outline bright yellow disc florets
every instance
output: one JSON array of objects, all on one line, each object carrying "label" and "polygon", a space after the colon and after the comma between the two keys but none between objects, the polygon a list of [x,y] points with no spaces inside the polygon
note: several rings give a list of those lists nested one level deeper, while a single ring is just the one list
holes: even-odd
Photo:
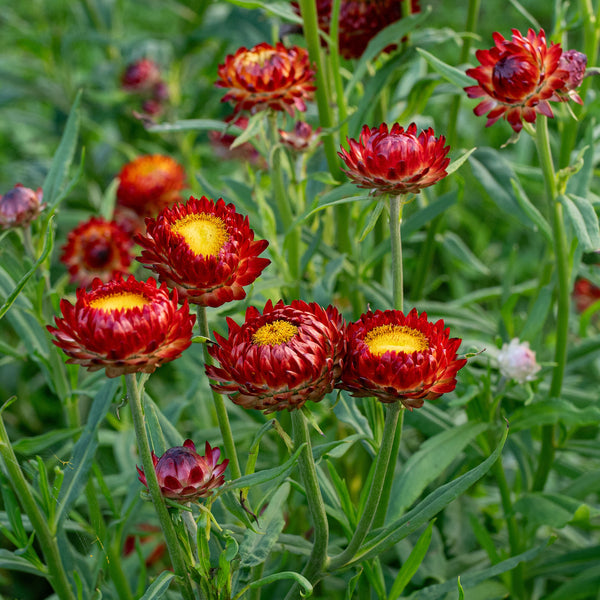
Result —
[{"label": "bright yellow disc florets", "polygon": [[90,306],[93,308],[107,311],[120,310],[126,310],[134,308],[140,308],[146,305],[150,304],[150,302],[144,295],[126,292],[97,297],[90,301]]},{"label": "bright yellow disc florets", "polygon": [[217,256],[224,245],[228,241],[229,237],[225,223],[218,217],[211,214],[202,213],[188,215],[171,226],[171,230],[175,233],[180,234],[194,254],[206,256]]},{"label": "bright yellow disc florets", "polygon": [[289,341],[295,336],[298,331],[298,327],[284,320],[278,320],[260,327],[252,336],[252,340],[255,345],[262,346],[267,345],[274,346],[282,344]]},{"label": "bright yellow disc florets", "polygon": [[428,349],[429,345],[427,337],[421,332],[406,326],[394,325],[389,324],[377,327],[368,332],[364,339],[372,354],[379,356],[389,351],[398,352],[411,353]]}]

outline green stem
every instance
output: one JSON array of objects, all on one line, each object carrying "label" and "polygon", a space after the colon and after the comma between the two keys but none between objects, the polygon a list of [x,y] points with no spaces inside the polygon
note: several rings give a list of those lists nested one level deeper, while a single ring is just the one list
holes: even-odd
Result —
[{"label": "green stem", "polygon": [[[570,272],[565,228],[562,210],[562,206],[558,200],[558,192],[554,167],[552,159],[548,130],[547,118],[542,116],[537,121],[535,137],[538,154],[544,178],[548,204],[548,210],[552,223],[554,249],[556,260],[558,281],[557,292],[557,309],[556,340],[554,358],[555,363],[550,388],[550,397],[558,398],[561,393],[566,363],[569,320],[569,286]],[[533,491],[543,490],[553,462],[555,450],[554,437],[554,425],[543,425],[542,430],[542,439],[539,462],[533,483]]]},{"label": "green stem", "polygon": [[[298,459],[298,464],[301,480],[305,490],[309,513],[314,529],[314,538],[313,547],[307,564],[302,573],[311,583],[319,578],[325,564],[327,553],[329,530],[326,512],[317,476],[316,467],[314,460],[307,421],[301,409],[295,409],[291,413],[295,449],[306,444]],[[292,598],[299,598],[299,589],[296,584],[287,596],[288,600]]]},{"label": "green stem", "polygon": [[[233,479],[238,479],[241,475],[239,463],[230,423],[224,401],[222,395],[212,389],[213,401],[217,415],[217,419],[223,440],[226,456],[229,460],[229,467]],[[206,309],[204,306],[198,306],[198,321],[201,335],[207,338],[210,338]],[[205,343],[204,348],[205,360],[206,364],[212,364],[212,359],[208,353],[208,347]]]},{"label": "green stem", "polygon": [[141,400],[142,390],[139,389],[135,374],[129,374],[125,375],[129,403],[134,426],[135,434],[149,493],[156,511],[175,573],[181,581],[183,597],[187,600],[195,600],[191,580],[182,554],[179,541],[172,521],[161,492],[152,458],[152,454],[146,429],[145,418]]},{"label": "green stem", "polygon": [[373,523],[384,485],[398,423],[400,411],[402,407],[401,402],[394,402],[387,406],[383,436],[376,462],[372,483],[363,512],[356,527],[355,532],[346,549],[338,555],[331,559],[328,569],[334,571],[342,567],[354,557],[370,530]]},{"label": "green stem", "polygon": [[5,469],[9,477],[12,486],[32,525],[46,562],[48,572],[47,579],[60,600],[75,600],[75,595],[68,580],[64,566],[62,562],[55,532],[51,531],[48,521],[48,517],[40,510],[34,498],[29,485],[23,474],[13,450],[3,420],[0,414],[0,454],[3,460]]},{"label": "green stem", "polygon": [[330,23],[330,34],[331,43],[329,47],[329,58],[335,86],[336,102],[338,109],[338,116],[337,120],[340,125],[339,135],[342,140],[348,136],[347,109],[346,102],[341,74],[339,54],[339,17],[342,3],[341,0],[334,0],[332,4]]},{"label": "green stem", "polygon": [[392,265],[393,297],[394,310],[403,310],[404,299],[403,284],[403,270],[402,253],[401,226],[402,208],[405,201],[405,195],[399,195],[395,196],[390,196],[390,232]]}]

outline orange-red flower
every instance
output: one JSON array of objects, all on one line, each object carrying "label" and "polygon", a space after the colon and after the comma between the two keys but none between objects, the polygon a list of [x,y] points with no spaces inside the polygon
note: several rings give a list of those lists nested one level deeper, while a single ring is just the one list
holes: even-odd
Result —
[{"label": "orange-red flower", "polygon": [[466,359],[457,359],[457,350],[462,340],[449,337],[449,329],[445,329],[442,319],[435,323],[428,322],[426,312],[419,315],[414,309],[405,316],[401,311],[393,310],[370,312],[363,314],[359,320],[348,325],[346,331],[347,350],[339,388],[347,390],[357,397],[373,396],[385,403],[400,402],[409,409],[422,407],[425,399],[433,399],[456,388],[456,372],[466,364]]},{"label": "orange-red flower", "polygon": [[[341,0],[339,23],[339,54],[345,58],[359,58],[364,52],[368,44],[373,37],[386,27],[402,18],[402,2],[395,0]],[[317,0],[318,25],[321,30],[329,34],[330,28],[332,5],[332,0]],[[419,0],[411,0],[412,13],[420,12]],[[395,46],[386,47],[386,51],[394,50]],[[293,3],[298,13],[297,3]]]},{"label": "orange-red flower", "polygon": [[303,121],[297,121],[292,132],[279,129],[279,133],[281,142],[296,152],[308,151],[319,143],[319,135],[321,131],[320,127],[314,130],[311,125]]},{"label": "orange-red flower", "polygon": [[247,218],[237,213],[233,204],[226,205],[222,198],[215,202],[205,197],[198,199],[191,197],[187,203],[164,209],[157,218],[146,220],[146,235],[134,237],[143,250],[137,260],[157,273],[160,280],[177,289],[181,298],[195,304],[216,307],[230,301],[243,299],[246,295],[244,288],[255,280],[269,263],[269,259],[259,257],[269,244],[266,240],[254,240],[254,232],[249,226]]},{"label": "orange-red flower", "polygon": [[[205,445],[205,456],[199,455],[192,440],[187,439],[182,446],[170,448],[159,458],[152,452],[152,458],[159,485],[163,496],[181,503],[186,503],[211,496],[214,490],[222,485],[224,481],[224,472],[230,460],[225,460],[219,464],[220,452],[219,448],[212,448],[207,441]],[[137,467],[139,479],[147,488],[146,477],[142,468]]]},{"label": "orange-red flower", "polygon": [[127,273],[132,260],[131,249],[133,242],[130,236],[114,221],[108,221],[99,217],[93,217],[82,223],[69,233],[66,244],[62,247],[63,252],[60,259],[68,268],[71,277],[71,281],[79,286],[88,287],[96,276],[104,282],[111,280],[118,274],[123,274]]},{"label": "orange-red flower", "polygon": [[80,364],[92,371],[105,368],[107,377],[116,377],[124,374],[138,372],[152,373],[158,366],[178,358],[191,343],[192,332],[195,316],[190,314],[187,302],[179,309],[176,289],[171,294],[164,283],[159,289],[155,280],[150,278],[147,282],[136,281],[131,275],[126,281],[118,274],[115,279],[105,284],[95,278],[90,291],[78,288],[75,306],[65,299],[61,300],[60,306],[63,318],[56,318],[56,327],[47,326],[48,331],[55,336],[53,343],[59,347],[69,356],[68,363]]},{"label": "orange-red flower", "polygon": [[341,362],[344,350],[343,320],[336,308],[329,306],[326,310],[316,304],[295,300],[289,306],[280,301],[275,305],[268,301],[262,314],[255,307],[249,307],[246,312],[245,322],[240,326],[228,318],[229,333],[227,339],[215,333],[217,344],[209,347],[209,352],[220,366],[208,365],[205,371],[215,383],[211,384],[216,391],[228,395],[234,403],[244,407],[270,412],[300,408],[309,400],[317,402],[333,389],[341,370]]},{"label": "orange-red flower", "polygon": [[19,183],[0,198],[0,228],[7,229],[17,227],[26,227],[37,218],[46,206],[46,204],[42,202],[43,196],[42,188],[38,188],[37,191],[25,187]]},{"label": "orange-red flower", "polygon": [[181,199],[180,191],[185,187],[185,173],[183,167],[170,157],[156,154],[158,155],[144,155],[126,164],[122,169],[119,175],[120,182],[117,192],[117,203],[133,210],[142,217],[154,216],[164,208],[172,205]]},{"label": "orange-red flower", "polygon": [[428,128],[417,135],[417,129],[414,123],[405,130],[396,122],[388,132],[388,126],[384,123],[377,128],[363,127],[359,140],[348,139],[349,150],[342,148],[339,155],[344,161],[347,167],[345,171],[352,181],[360,187],[373,189],[373,194],[395,194],[419,193],[421,189],[433,185],[447,175],[446,168],[451,160],[446,156],[449,151],[449,146],[444,146],[445,140],[444,135],[436,139],[433,129]]},{"label": "orange-red flower", "polygon": [[508,121],[515,132],[519,132],[523,126],[523,120],[532,124],[536,119],[536,113],[554,117],[548,101],[561,101],[559,91],[566,86],[569,80],[569,72],[559,64],[563,53],[560,44],[552,44],[548,47],[544,30],[540,30],[538,35],[530,28],[525,38],[518,30],[512,29],[512,40],[507,40],[497,32],[493,34],[495,47],[488,50],[478,50],[475,54],[481,65],[466,71],[467,75],[475,79],[479,85],[464,88],[470,98],[484,98],[473,110],[478,117],[488,112],[486,126],[490,126],[502,117]]},{"label": "orange-red flower", "polygon": [[238,49],[234,55],[227,55],[224,64],[219,65],[218,70],[219,79],[215,85],[228,90],[222,101],[231,101],[234,105],[234,115],[243,110],[248,110],[253,114],[259,111],[269,109],[288,112],[292,117],[294,108],[302,112],[306,110],[306,101],[310,101],[316,88],[314,84],[314,72],[310,66],[308,52],[303,48],[295,46],[287,48],[280,41],[274,47],[266,43],[260,43],[249,50],[244,47]]}]

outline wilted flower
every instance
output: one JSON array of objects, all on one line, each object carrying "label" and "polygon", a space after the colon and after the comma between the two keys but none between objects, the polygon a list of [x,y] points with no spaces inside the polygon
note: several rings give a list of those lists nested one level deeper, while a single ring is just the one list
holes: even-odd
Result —
[{"label": "wilted flower", "polygon": [[[153,451],[152,457],[159,485],[163,496],[181,503],[186,503],[211,496],[214,490],[224,484],[224,473],[229,461],[225,460],[219,464],[220,452],[219,448],[212,448],[207,441],[205,445],[205,456],[198,455],[193,441],[187,439],[182,446],[170,448],[158,459]],[[137,467],[140,482],[147,487],[147,482],[143,469]]]},{"label": "wilted flower", "polygon": [[180,191],[185,187],[185,173],[183,168],[173,159],[167,156],[158,155],[144,155],[126,164],[122,169],[119,175],[120,182],[117,192],[117,203],[133,210],[140,216],[154,216],[164,208],[172,205],[181,199]]},{"label": "wilted flower", "polygon": [[406,131],[396,122],[388,132],[388,126],[384,123],[377,128],[363,127],[359,140],[348,139],[349,150],[342,148],[339,154],[348,168],[344,170],[352,181],[362,188],[372,188],[375,195],[419,193],[421,189],[433,185],[447,175],[446,168],[451,160],[446,156],[450,148],[446,145],[444,136],[436,138],[433,129],[429,128],[423,131],[417,136],[416,124],[410,124]]},{"label": "wilted flower", "polygon": [[217,392],[228,395],[234,403],[244,407],[262,410],[268,413],[285,409],[290,411],[301,407],[309,400],[318,402],[332,389],[339,376],[344,348],[343,319],[336,309],[330,306],[326,310],[316,304],[295,300],[289,306],[280,301],[274,305],[268,301],[262,314],[255,307],[249,307],[246,312],[245,322],[240,326],[228,317],[229,333],[227,339],[215,333],[216,344],[209,347],[209,352],[220,366],[207,365],[206,374],[217,383],[211,384]]},{"label": "wilted flower", "polygon": [[60,259],[68,268],[72,282],[80,286],[88,287],[96,276],[104,283],[118,275],[127,273],[132,260],[131,249],[133,243],[131,237],[114,221],[108,221],[99,217],[92,217],[82,223],[69,233],[66,244],[62,247],[63,252]]},{"label": "wilted flower", "polygon": [[[368,44],[375,35],[388,26],[402,18],[402,2],[395,0],[341,0],[339,23],[339,54],[345,58],[359,58],[364,52]],[[329,35],[333,0],[317,0],[316,4],[319,28]],[[412,13],[420,12],[419,0],[411,0]],[[394,50],[395,44],[384,50],[388,51]],[[293,2],[295,10],[299,12],[297,2]]]},{"label": "wilted flower", "polygon": [[266,43],[258,44],[249,50],[244,47],[238,49],[234,55],[227,55],[224,64],[219,65],[218,70],[219,79],[215,85],[228,90],[222,101],[231,101],[234,106],[234,115],[243,110],[248,110],[253,114],[259,111],[269,109],[277,111],[286,111],[293,116],[294,108],[302,112],[306,110],[305,101],[311,100],[315,89],[314,80],[314,71],[310,68],[309,55],[305,48],[294,46],[289,49],[279,42],[274,47]]},{"label": "wilted flower", "polygon": [[37,218],[46,206],[46,204],[42,203],[43,195],[42,188],[38,188],[37,191],[25,187],[19,183],[0,198],[0,228],[7,229],[17,227],[26,227]]},{"label": "wilted flower", "polygon": [[503,344],[502,348],[497,357],[500,371],[503,376],[509,379],[512,379],[522,384],[528,381],[532,381],[536,379],[536,375],[541,368],[536,361],[536,353],[530,349],[529,342],[522,342],[517,338],[513,338],[509,344]]},{"label": "wilted flower", "polygon": [[457,372],[467,363],[466,359],[456,358],[461,339],[449,337],[449,329],[444,329],[443,319],[435,323],[428,322],[426,312],[419,315],[414,308],[407,316],[397,309],[364,313],[359,320],[348,325],[346,331],[347,349],[340,382],[337,387],[350,391],[354,396],[361,397],[373,396],[385,403],[400,402],[409,409],[420,408],[426,400],[434,399],[455,389]]},{"label": "wilted flower", "polygon": [[311,125],[303,121],[296,121],[293,132],[288,132],[279,128],[280,138],[281,142],[295,151],[300,152],[308,150],[315,146],[318,142],[321,129],[320,127],[314,130]]},{"label": "wilted flower", "polygon": [[146,219],[146,234],[136,236],[136,241],[143,249],[141,256],[136,259],[156,272],[160,280],[177,289],[181,298],[198,305],[216,307],[230,301],[243,299],[246,295],[244,287],[251,284],[269,263],[269,259],[259,257],[269,244],[266,240],[254,240],[254,232],[249,226],[247,218],[237,213],[233,204],[226,205],[222,198],[215,202],[205,197],[198,199],[191,197],[187,203],[164,209],[156,219]]},{"label": "wilted flower", "polygon": [[590,306],[600,299],[600,288],[587,279],[581,277],[576,279],[573,291],[573,299],[574,299],[577,312],[583,312]]},{"label": "wilted flower", "polygon": [[552,44],[548,48],[545,34],[543,29],[537,34],[530,28],[525,38],[518,30],[512,29],[512,40],[507,40],[497,32],[493,34],[495,47],[488,50],[477,50],[476,56],[482,66],[466,70],[466,74],[477,80],[478,85],[464,88],[470,98],[485,98],[474,109],[475,115],[480,116],[487,112],[487,127],[503,117],[508,121],[515,132],[519,132],[523,126],[522,120],[532,124],[536,119],[536,113],[554,117],[548,101],[560,101],[559,91],[568,85],[570,77],[564,60],[562,66],[560,60],[563,53],[560,44]]},{"label": "wilted flower", "polygon": [[190,314],[187,302],[179,309],[176,289],[170,296],[165,284],[158,288],[154,278],[144,282],[136,281],[131,275],[126,281],[118,274],[115,279],[105,284],[98,279],[93,280],[90,292],[79,287],[75,306],[65,299],[61,300],[60,306],[63,318],[56,317],[56,327],[47,326],[48,331],[55,336],[53,343],[59,347],[69,356],[68,363],[80,364],[93,372],[105,367],[108,378],[136,372],[152,373],[160,365],[178,358],[191,343],[192,332],[195,316]]},{"label": "wilted flower", "polygon": [[[209,131],[208,136],[215,154],[220,158],[227,160],[245,160],[253,164],[266,168],[266,162],[256,148],[249,142],[245,142],[233,148],[231,147],[238,136],[230,133],[217,131]],[[243,115],[234,116],[230,115],[224,119],[225,123],[231,124],[243,130],[247,128],[248,122],[248,118]]]},{"label": "wilted flower", "polygon": [[584,104],[582,100],[575,90],[580,86],[585,75],[587,62],[587,56],[584,54],[575,50],[569,50],[562,53],[559,63],[559,68],[568,72],[568,78],[564,86],[558,91],[565,94],[569,98],[580,104]]}]

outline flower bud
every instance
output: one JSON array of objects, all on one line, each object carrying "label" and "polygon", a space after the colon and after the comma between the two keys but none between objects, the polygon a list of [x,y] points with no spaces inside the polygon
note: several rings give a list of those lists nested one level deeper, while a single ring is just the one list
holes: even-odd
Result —
[{"label": "flower bud", "polygon": [[42,188],[38,188],[37,191],[25,187],[21,184],[16,184],[14,188],[7,192],[4,196],[0,196],[0,226],[3,230],[15,227],[25,227],[35,220],[46,206],[42,201],[43,195]]},{"label": "flower bud", "polygon": [[528,381],[532,381],[536,379],[536,374],[540,371],[541,367],[536,361],[536,353],[530,349],[529,342],[520,342],[518,338],[513,338],[509,344],[504,344],[497,358],[501,374],[508,379],[512,379],[522,384]]}]

